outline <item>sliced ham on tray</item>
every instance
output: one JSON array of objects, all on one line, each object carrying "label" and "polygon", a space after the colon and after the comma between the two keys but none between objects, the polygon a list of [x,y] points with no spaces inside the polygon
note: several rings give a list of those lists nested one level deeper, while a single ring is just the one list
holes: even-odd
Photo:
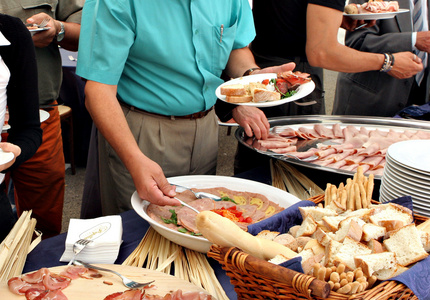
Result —
[{"label": "sliced ham on tray", "polygon": [[[379,128],[369,128],[364,126],[342,125],[338,122],[330,126],[321,124],[308,124],[300,126],[296,129],[289,126],[276,126],[272,128],[272,132],[268,140],[253,141],[254,145],[259,145],[255,149],[274,152],[281,154],[291,154],[302,160],[317,154],[318,159],[306,163],[318,165],[330,168],[339,169],[349,171],[355,171],[358,165],[363,165],[365,170],[378,175],[382,174],[383,166],[385,159],[386,152],[389,146],[397,142],[410,139],[430,139],[430,132],[422,130],[398,130]],[[309,149],[302,146],[308,143],[300,143],[304,140],[316,140],[315,144],[316,146]],[[285,142],[286,137],[291,143]],[[286,158],[292,159],[289,155]],[[293,147],[297,144],[297,148]]]}]

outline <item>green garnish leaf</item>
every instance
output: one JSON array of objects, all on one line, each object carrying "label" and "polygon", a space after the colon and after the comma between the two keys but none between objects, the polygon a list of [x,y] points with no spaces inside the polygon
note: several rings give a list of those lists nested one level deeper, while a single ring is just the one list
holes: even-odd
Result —
[{"label": "green garnish leaf", "polygon": [[220,198],[222,199],[220,200],[225,201],[229,201],[235,203],[233,204],[237,204],[234,200],[226,196]]},{"label": "green garnish leaf", "polygon": [[189,231],[187,229],[183,228],[179,228],[178,231],[182,233],[186,233]]},{"label": "green garnish leaf", "polygon": [[169,224],[174,224],[178,226],[177,221],[177,215],[175,210],[171,209],[170,210],[169,210],[171,213],[172,214],[170,219],[166,219],[162,217],[160,218],[162,219],[164,223]]}]

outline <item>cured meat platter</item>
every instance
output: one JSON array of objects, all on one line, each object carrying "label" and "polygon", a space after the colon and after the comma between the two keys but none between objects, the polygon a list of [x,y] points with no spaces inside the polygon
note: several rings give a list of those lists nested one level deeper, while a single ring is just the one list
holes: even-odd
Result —
[{"label": "cured meat platter", "polygon": [[[164,273],[152,270],[141,268],[128,266],[109,264],[96,264],[99,266],[113,270],[129,278],[139,282],[147,282],[151,280],[156,280],[152,285],[155,287],[146,290],[147,294],[164,296],[168,293],[179,289],[185,292],[205,292],[204,290],[186,281]],[[81,278],[73,280],[69,286],[63,290],[64,295],[71,300],[75,299],[100,300],[111,294],[118,292],[122,292],[129,289],[123,285],[121,280],[117,275],[101,271],[100,272],[103,276],[99,278],[90,278],[92,279]],[[0,282],[0,299],[6,299],[13,300],[13,299],[22,300],[26,297],[14,294],[8,290],[7,282]],[[67,268],[67,266],[59,266],[48,269],[53,273],[59,274]]]},{"label": "cured meat platter", "polygon": [[[168,177],[169,182],[192,188],[205,188],[224,187],[236,191],[240,191],[261,194],[284,209],[300,201],[300,199],[287,192],[266,184],[240,178],[223,176],[201,175],[191,175],[187,176]],[[167,239],[179,245],[203,253],[207,253],[212,243],[202,236],[188,235],[167,227],[152,219],[148,213],[148,206],[151,204],[147,201],[140,198],[135,191],[131,198],[131,203],[134,210],[154,228],[154,230]]]},{"label": "cured meat platter", "polygon": [[[420,132],[420,139],[430,139],[430,122],[406,119],[375,117],[353,116],[310,115],[308,116],[295,116],[269,119],[271,134],[276,135],[287,130],[314,130],[315,126],[318,126],[331,129],[337,127],[342,131],[347,127],[369,132],[389,133],[387,132],[403,134],[405,132]],[[242,127],[235,131],[235,136],[239,143],[259,153],[294,164],[309,168],[351,176],[354,174],[355,170],[350,170],[332,167],[322,164],[319,159],[308,161],[294,158],[274,152],[281,149],[265,149],[262,144],[252,138],[247,137]],[[323,146],[328,147],[333,144],[343,143],[334,137],[329,138],[322,136],[317,136],[310,139],[306,139],[296,138],[297,142],[294,146],[290,153],[298,155],[311,149]],[[381,179],[383,168],[375,174],[375,179]],[[385,138],[380,144],[389,144]]]}]

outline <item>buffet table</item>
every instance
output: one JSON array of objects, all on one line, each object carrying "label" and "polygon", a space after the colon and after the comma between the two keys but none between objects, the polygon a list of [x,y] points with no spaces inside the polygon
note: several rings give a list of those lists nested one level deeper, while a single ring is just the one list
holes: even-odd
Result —
[{"label": "buffet table", "polygon": [[[48,268],[68,264],[59,261],[65,249],[65,242],[67,234],[63,234],[44,240],[28,255],[24,268],[23,273],[30,272],[44,267]],[[123,242],[120,248],[119,254],[115,264],[120,264],[130,255],[140,242],[149,228],[149,223],[140,217],[134,210],[130,210],[121,214],[123,229]],[[233,300],[238,298],[234,290],[234,286],[230,282],[229,278],[218,262],[212,259],[208,259],[220,283],[224,289],[228,297]],[[270,179],[270,169],[266,167],[260,167],[236,176],[238,177],[248,179],[268,184],[271,184]]]}]

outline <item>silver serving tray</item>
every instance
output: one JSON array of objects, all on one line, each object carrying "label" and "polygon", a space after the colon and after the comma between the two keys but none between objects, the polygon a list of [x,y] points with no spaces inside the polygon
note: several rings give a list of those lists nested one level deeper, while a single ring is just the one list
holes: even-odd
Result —
[{"label": "silver serving tray", "polygon": [[[430,122],[404,119],[377,117],[349,116],[323,115],[309,115],[305,116],[294,116],[274,118],[268,119],[272,130],[273,130],[278,126],[287,126],[291,127],[310,126],[314,124],[323,124],[329,126],[339,123],[342,126],[352,125],[358,127],[358,128],[363,126],[370,129],[391,130],[416,130],[418,129],[428,131],[430,132]],[[239,143],[257,152],[273,158],[281,160],[294,164],[310,168],[341,174],[352,176],[354,172],[331,168],[318,165],[311,162],[305,162],[277,154],[257,149],[245,142],[250,138],[246,136],[243,128],[239,127],[235,132],[235,136]],[[298,148],[298,151],[306,151],[305,145],[303,148]],[[381,175],[376,175],[375,179],[381,180]],[[324,140],[316,142],[322,142],[327,140]]]}]

